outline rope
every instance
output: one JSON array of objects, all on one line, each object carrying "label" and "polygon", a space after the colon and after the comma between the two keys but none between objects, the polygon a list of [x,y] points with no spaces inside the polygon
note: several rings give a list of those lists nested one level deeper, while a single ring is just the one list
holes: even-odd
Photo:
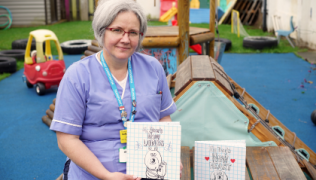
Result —
[{"label": "rope", "polygon": [[12,21],[12,15],[9,9],[3,6],[0,6],[0,8],[6,9],[5,10],[9,13],[7,14],[1,14],[0,17],[7,17],[8,19],[8,21],[6,23],[2,24],[0,24],[0,27],[5,27],[3,30],[9,29],[11,27]]}]

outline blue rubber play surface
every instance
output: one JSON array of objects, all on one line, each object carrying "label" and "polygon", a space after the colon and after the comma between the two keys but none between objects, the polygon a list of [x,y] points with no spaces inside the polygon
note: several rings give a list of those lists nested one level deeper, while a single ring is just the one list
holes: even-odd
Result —
[{"label": "blue rubber play surface", "polygon": [[[56,95],[57,89],[51,89],[43,96],[37,96],[34,88],[28,89],[22,81],[23,69],[0,81],[0,151],[0,179],[11,179],[15,180],[26,179],[39,179],[43,180],[52,179],[56,179],[62,172],[66,157],[58,148],[55,133],[49,130],[47,126],[42,122],[41,118],[49,107]],[[316,135],[316,126],[311,122],[310,117],[312,111],[316,109],[316,71],[308,72],[311,65],[293,54],[224,54],[221,63],[228,75],[241,86],[246,88],[246,91],[267,109],[286,126],[292,131],[296,133],[299,138],[313,150],[316,151],[316,144],[314,138]],[[80,59],[81,55],[65,55],[64,58],[67,67]],[[313,81],[314,84],[304,83],[304,88],[300,87],[301,83],[304,82],[304,78],[308,81]]]},{"label": "blue rubber play surface", "polygon": [[[297,137],[301,139],[306,144],[315,152],[316,150],[316,143],[315,139],[316,135],[316,127],[311,120],[311,114],[316,108],[316,70],[312,70],[311,67],[316,67],[303,60],[292,53],[286,54],[224,54],[221,64],[228,75],[242,87],[263,106],[268,110],[291,131],[296,133]],[[314,82],[311,85],[308,81]],[[302,83],[304,87],[301,87]],[[307,82],[304,81],[305,78]]]}]

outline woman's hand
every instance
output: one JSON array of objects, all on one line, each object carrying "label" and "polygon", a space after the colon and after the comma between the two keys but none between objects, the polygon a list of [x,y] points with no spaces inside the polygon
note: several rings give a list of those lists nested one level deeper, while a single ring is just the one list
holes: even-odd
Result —
[{"label": "woman's hand", "polygon": [[109,178],[103,179],[106,180],[140,180],[142,179],[136,176],[123,174],[124,173],[114,172],[114,173],[110,173],[108,177]]}]

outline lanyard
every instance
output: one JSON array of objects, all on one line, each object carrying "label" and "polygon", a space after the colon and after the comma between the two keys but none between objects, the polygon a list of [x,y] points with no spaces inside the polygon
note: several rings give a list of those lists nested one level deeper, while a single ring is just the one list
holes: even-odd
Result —
[{"label": "lanyard", "polygon": [[[102,65],[104,69],[110,84],[118,103],[123,125],[126,130],[127,128],[127,123],[125,122],[129,121],[126,119],[127,115],[127,114],[121,98],[119,95],[119,93],[113,78],[109,68],[103,56],[103,52],[102,50],[100,57],[101,55],[101,59]],[[130,88],[131,97],[132,101],[132,106],[130,116],[129,122],[133,122],[135,117],[136,111],[136,92],[133,78],[131,61],[129,57],[128,62],[128,73]]]}]

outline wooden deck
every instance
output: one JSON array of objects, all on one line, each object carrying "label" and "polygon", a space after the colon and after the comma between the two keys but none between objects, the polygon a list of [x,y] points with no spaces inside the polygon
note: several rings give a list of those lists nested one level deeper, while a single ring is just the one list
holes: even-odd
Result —
[{"label": "wooden deck", "polygon": [[[161,37],[174,36],[178,36],[179,32],[179,27],[177,26],[150,26],[149,28],[148,26],[147,32],[145,37]],[[193,27],[190,27],[189,32],[190,36],[204,33],[208,33],[210,32],[209,29]]]},{"label": "wooden deck", "polygon": [[[247,167],[245,176],[247,180],[251,178],[254,180],[264,179],[279,180],[305,180],[307,179],[304,174],[297,162],[295,158],[291,152],[288,147],[247,147],[246,154],[246,167]],[[190,151],[190,148],[186,146],[182,146],[181,151],[181,156],[183,167],[182,175],[181,180],[191,180],[191,167],[194,167],[194,146]]]},{"label": "wooden deck", "polygon": [[[180,45],[179,28],[178,26],[158,26],[154,27],[148,27],[148,29],[144,39],[142,43],[142,46],[146,48],[151,47],[177,47]],[[214,35],[209,29],[193,27],[190,27],[189,30],[189,45],[200,44],[211,41],[214,39]]]}]

